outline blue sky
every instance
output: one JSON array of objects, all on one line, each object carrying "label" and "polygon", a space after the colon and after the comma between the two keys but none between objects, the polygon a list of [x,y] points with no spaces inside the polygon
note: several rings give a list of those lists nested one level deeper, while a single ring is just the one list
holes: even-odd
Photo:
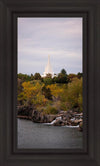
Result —
[{"label": "blue sky", "polygon": [[18,69],[18,73],[31,74],[38,72],[41,74],[43,74],[48,59],[48,55],[50,55],[50,59],[52,67],[54,73],[59,73],[63,67],[67,71],[68,75],[70,73],[75,73],[82,72],[82,18],[34,18],[30,18],[26,17],[28,18],[18,18]]}]

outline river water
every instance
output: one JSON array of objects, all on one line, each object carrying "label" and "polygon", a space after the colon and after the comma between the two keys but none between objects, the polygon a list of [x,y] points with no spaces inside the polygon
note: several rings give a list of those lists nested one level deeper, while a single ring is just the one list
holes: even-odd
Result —
[{"label": "river water", "polygon": [[76,149],[80,148],[79,149],[83,148],[83,139],[82,132],[80,132],[79,133],[78,128],[74,128],[62,126],[51,126],[47,124],[34,123],[30,120],[20,119],[18,119],[17,124],[17,145],[18,149],[22,148],[23,149],[30,149],[37,148],[42,149],[40,148],[47,149],[45,148],[49,149],[51,148],[56,149],[58,148],[65,149],[63,148],[70,149],[68,148],[72,149],[76,148]]}]

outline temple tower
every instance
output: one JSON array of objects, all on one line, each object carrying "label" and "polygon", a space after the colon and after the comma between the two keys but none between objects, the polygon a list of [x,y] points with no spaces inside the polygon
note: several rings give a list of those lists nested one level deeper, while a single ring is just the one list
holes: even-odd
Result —
[{"label": "temple tower", "polygon": [[48,60],[47,64],[45,68],[45,70],[42,76],[43,77],[45,77],[47,74],[51,74],[53,78],[54,74],[54,71],[53,73],[50,61],[50,55],[48,55]]}]

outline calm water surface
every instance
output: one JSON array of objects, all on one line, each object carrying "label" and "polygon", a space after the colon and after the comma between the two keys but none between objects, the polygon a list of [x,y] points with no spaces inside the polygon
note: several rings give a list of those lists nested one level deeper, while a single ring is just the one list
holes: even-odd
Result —
[{"label": "calm water surface", "polygon": [[83,148],[82,143],[83,143],[82,136],[82,132],[79,132],[77,128],[72,128],[57,126],[51,126],[46,124],[34,123],[31,121],[30,120],[18,119],[17,123],[18,137],[17,142],[18,148],[25,148],[30,149],[37,148],[41,149],[39,148],[55,148],[53,149],[60,148]]}]

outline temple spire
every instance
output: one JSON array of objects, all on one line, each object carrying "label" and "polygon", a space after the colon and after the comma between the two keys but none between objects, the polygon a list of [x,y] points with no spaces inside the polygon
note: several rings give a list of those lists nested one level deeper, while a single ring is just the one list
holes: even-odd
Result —
[{"label": "temple spire", "polygon": [[48,55],[48,60],[47,64],[45,68],[45,72],[44,72],[43,76],[44,78],[47,74],[51,74],[53,78],[54,73],[53,73],[50,61],[50,55]]}]

